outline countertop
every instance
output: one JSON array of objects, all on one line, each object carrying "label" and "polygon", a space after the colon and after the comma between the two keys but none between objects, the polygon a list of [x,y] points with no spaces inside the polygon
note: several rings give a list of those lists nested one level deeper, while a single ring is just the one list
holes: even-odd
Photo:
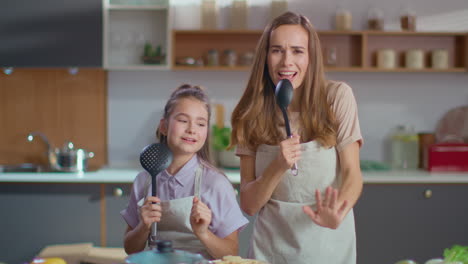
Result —
[{"label": "countertop", "polygon": [[[92,183],[132,183],[138,172],[142,170],[138,168],[103,168],[97,171],[81,173],[42,172],[38,173],[8,173],[0,172],[0,183]],[[398,171],[362,171],[364,183],[369,184],[400,184],[423,183],[461,183],[468,184],[468,172],[430,172],[422,170]],[[234,184],[240,184],[240,174],[238,170],[225,169],[224,171],[229,180]]]}]

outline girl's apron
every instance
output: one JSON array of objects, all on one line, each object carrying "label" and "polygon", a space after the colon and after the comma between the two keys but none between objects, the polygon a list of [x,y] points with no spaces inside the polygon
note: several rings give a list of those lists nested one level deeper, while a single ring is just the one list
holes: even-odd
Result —
[{"label": "girl's apron", "polygon": [[[195,172],[194,195],[192,196],[165,201],[161,201],[162,213],[161,221],[157,225],[157,240],[172,240],[173,248],[200,254],[207,259],[212,259],[205,247],[193,232],[190,222],[190,216],[193,203],[193,198],[195,196],[199,197],[201,187],[202,175],[202,166],[199,166]],[[151,187],[151,181],[149,180],[148,186],[145,190],[149,191]]]},{"label": "girl's apron", "polygon": [[[315,207],[315,190],[319,189],[323,192],[328,186],[339,187],[341,182],[337,165],[337,153],[335,148],[326,149],[322,147],[315,141],[301,144],[302,150],[301,160],[297,162],[299,173],[294,177],[289,169],[285,174],[273,193],[270,199],[259,212],[255,224],[249,250],[249,257],[267,261],[272,264],[287,263],[302,264],[322,264],[326,263],[341,264],[356,264],[356,252],[355,231],[353,210],[351,209],[338,228],[334,230],[316,225],[302,210],[302,206],[307,205]],[[257,149],[256,164],[256,177],[259,177],[272,160],[275,159],[279,150],[279,146],[262,145]]]}]

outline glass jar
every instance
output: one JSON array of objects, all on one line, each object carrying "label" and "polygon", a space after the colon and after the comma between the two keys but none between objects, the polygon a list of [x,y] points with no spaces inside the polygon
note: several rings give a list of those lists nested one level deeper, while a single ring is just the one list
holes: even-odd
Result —
[{"label": "glass jar", "polygon": [[202,0],[201,8],[202,28],[205,29],[217,29],[218,11],[216,3],[216,0]]},{"label": "glass jar", "polygon": [[342,8],[338,8],[338,9],[335,16],[335,26],[336,30],[340,30],[347,31],[352,29],[352,16],[350,12],[350,11],[347,10]]},{"label": "glass jar", "polygon": [[419,164],[419,141],[418,134],[415,132],[413,127],[401,125],[399,125],[391,136],[391,162],[392,168],[397,169],[417,169]]},{"label": "glass jar", "polygon": [[271,20],[272,20],[279,16],[288,10],[288,4],[286,0],[272,0],[271,5]]},{"label": "glass jar", "polygon": [[408,7],[404,7],[402,10],[400,18],[401,28],[404,31],[415,31],[416,29],[416,16],[414,11]]},{"label": "glass jar", "polygon": [[207,66],[219,66],[219,56],[218,51],[214,49],[210,49],[208,52],[207,57]]},{"label": "glass jar", "polygon": [[230,18],[230,25],[231,29],[243,29],[247,28],[247,12],[248,8],[246,0],[234,0],[232,3],[231,7]]},{"label": "glass jar", "polygon": [[383,14],[381,10],[377,8],[373,7],[374,8],[370,8],[368,14],[368,29],[371,30],[383,30],[384,27]]},{"label": "glass jar", "polygon": [[237,65],[237,55],[235,51],[231,49],[229,49],[224,51],[224,65],[229,67],[233,67]]}]

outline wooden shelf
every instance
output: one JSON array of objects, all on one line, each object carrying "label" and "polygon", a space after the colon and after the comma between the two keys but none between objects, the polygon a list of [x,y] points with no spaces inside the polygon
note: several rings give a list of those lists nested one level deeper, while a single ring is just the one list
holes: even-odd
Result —
[{"label": "wooden shelf", "polygon": [[144,52],[144,44],[150,43],[155,50],[157,46],[161,46],[163,52],[166,56],[167,64],[171,61],[170,57],[171,15],[170,6],[162,1],[145,1],[149,4],[140,5],[123,2],[117,4],[111,0],[103,0],[103,60],[104,68],[108,70],[166,70],[170,68],[169,66],[157,65],[145,65],[141,58]]},{"label": "wooden shelf", "polygon": [[[319,31],[326,72],[419,72],[426,73],[443,72],[462,73],[468,71],[468,33],[460,32],[417,32],[395,31]],[[221,66],[202,67],[178,65],[175,63],[179,59],[188,57],[196,59],[202,59],[206,66],[208,51],[214,49],[218,51],[220,63],[221,65],[223,60],[223,51],[227,49],[234,50],[238,56],[255,50],[256,44],[262,33],[260,30],[173,30],[172,35],[172,70],[203,71],[245,71],[250,68],[246,66],[231,67]],[[404,52],[410,49],[422,49],[425,55],[425,68],[420,70],[408,69],[404,67]],[[382,69],[376,67],[376,54],[379,49],[394,49],[397,55],[397,69]],[[431,69],[430,52],[436,49],[444,49],[448,51],[449,65],[448,69]]]},{"label": "wooden shelf", "polygon": [[249,70],[249,66],[238,66],[234,67],[222,66],[185,66],[177,65],[172,67],[172,70],[179,71],[228,71],[245,71]]}]

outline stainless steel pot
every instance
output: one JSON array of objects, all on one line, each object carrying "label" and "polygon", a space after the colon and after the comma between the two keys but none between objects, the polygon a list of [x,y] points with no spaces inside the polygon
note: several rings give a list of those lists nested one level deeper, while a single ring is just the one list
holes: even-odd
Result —
[{"label": "stainless steel pot", "polygon": [[28,135],[28,141],[33,141],[35,136],[40,136],[43,141],[47,144],[47,153],[49,165],[51,169],[55,171],[66,172],[82,172],[87,171],[87,160],[94,157],[94,152],[89,152],[83,149],[75,149],[73,142],[65,142],[64,146],[61,149],[57,148],[51,148],[51,147],[47,138],[45,135],[39,132],[33,132]]}]

